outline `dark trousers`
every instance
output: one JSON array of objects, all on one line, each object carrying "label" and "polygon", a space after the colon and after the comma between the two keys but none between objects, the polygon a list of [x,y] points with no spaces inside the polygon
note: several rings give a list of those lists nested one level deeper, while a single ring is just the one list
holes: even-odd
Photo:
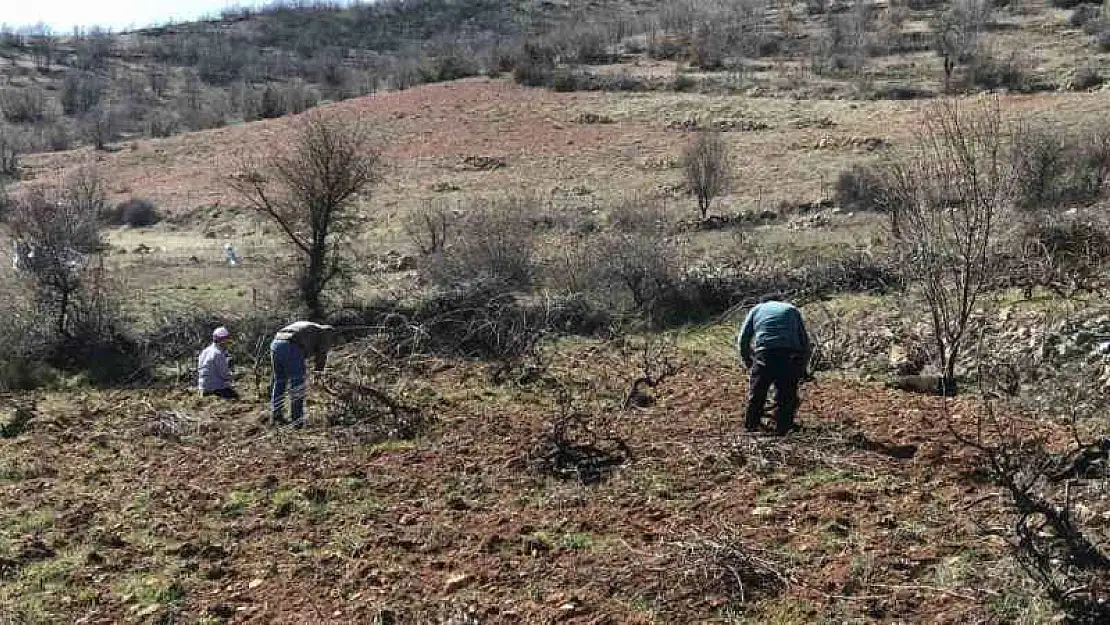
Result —
[{"label": "dark trousers", "polygon": [[773,384],[776,390],[776,432],[781,435],[785,434],[793,428],[794,420],[798,405],[798,387],[804,376],[804,355],[792,350],[768,350],[754,354],[749,381],[749,398],[744,426],[749,430],[755,430],[759,428],[768,392]]},{"label": "dark trousers", "polygon": [[221,388],[223,389],[206,390],[202,392],[202,396],[215,396],[223,399],[232,400],[240,399],[238,394],[233,388]]}]

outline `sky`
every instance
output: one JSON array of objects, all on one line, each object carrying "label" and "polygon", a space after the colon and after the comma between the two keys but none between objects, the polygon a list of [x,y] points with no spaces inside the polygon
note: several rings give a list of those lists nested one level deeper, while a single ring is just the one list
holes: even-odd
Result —
[{"label": "sky", "polygon": [[253,0],[234,1],[230,0],[0,0],[0,22],[10,27],[19,27],[44,23],[58,34],[68,34],[76,26],[85,27],[100,26],[117,31],[132,27],[142,27],[176,21],[192,20],[202,16],[218,16],[219,12],[227,7],[244,6],[256,6],[264,3]]}]

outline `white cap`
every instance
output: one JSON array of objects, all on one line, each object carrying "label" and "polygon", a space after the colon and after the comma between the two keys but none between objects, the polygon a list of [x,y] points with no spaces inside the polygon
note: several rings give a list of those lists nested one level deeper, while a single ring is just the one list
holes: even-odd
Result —
[{"label": "white cap", "polygon": [[213,340],[218,341],[229,339],[231,335],[230,331],[225,327],[222,326],[217,328],[213,331],[212,336]]}]

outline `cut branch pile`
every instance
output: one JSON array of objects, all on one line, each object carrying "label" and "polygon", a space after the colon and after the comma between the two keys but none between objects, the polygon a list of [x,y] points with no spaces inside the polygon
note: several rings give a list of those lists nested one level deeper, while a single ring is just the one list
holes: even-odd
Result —
[{"label": "cut branch pile", "polygon": [[419,437],[432,422],[431,418],[418,409],[403,404],[386,393],[355,377],[346,377],[335,374],[327,374],[321,380],[320,386],[332,401],[327,416],[327,425],[334,427],[343,427],[352,430],[364,443],[390,439],[404,440]]},{"label": "cut branch pile", "polygon": [[683,595],[675,599],[684,599],[694,597],[711,597],[738,605],[756,601],[763,597],[776,594],[790,583],[790,578],[781,565],[773,560],[766,552],[747,545],[730,531],[721,531],[717,537],[697,536],[693,541],[677,544],[678,556],[674,567],[670,569],[679,575],[680,581],[674,586]]}]

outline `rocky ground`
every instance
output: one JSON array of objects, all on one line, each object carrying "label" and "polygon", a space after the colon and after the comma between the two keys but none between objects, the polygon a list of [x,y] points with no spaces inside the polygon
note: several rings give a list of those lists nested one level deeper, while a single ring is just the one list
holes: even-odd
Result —
[{"label": "rocky ground", "polygon": [[[634,370],[610,343],[578,342],[553,350],[544,376],[531,384],[490,386],[483,365],[442,360],[389,389],[435,420],[423,433],[409,440],[365,438],[357,426],[325,424],[326,394],[316,388],[311,427],[303,431],[273,431],[260,424],[264,402],[223,403],[170,389],[32,395],[4,398],[4,406],[24,406],[0,444],[0,610],[21,623],[223,623],[798,623],[899,622],[962,623],[1045,622],[1053,616],[1016,569],[1001,539],[983,532],[1007,522],[996,491],[982,479],[976,455],[955,441],[951,433],[972,429],[979,409],[973,401],[952,401],[946,414],[936,398],[909,395],[870,384],[824,379],[805,387],[801,432],[784,439],[739,432],[746,379],[731,363],[688,348],[681,357],[685,367],[637,409],[618,409]],[[621,452],[622,465],[595,473],[551,475],[542,458],[553,418],[580,413],[594,433],[593,451]],[[559,408],[560,387],[578,400]]]}]

